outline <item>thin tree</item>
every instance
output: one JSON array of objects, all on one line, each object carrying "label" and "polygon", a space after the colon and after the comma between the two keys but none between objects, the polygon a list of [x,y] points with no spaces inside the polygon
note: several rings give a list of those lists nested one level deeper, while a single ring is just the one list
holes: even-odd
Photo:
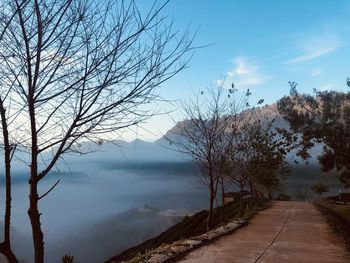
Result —
[{"label": "thin tree", "polygon": [[8,262],[13,263],[19,262],[18,261],[12,249],[11,244],[10,232],[11,228],[11,212],[12,198],[11,189],[12,191],[11,182],[11,161],[16,147],[15,145],[11,145],[9,140],[8,125],[6,115],[6,111],[4,107],[3,99],[0,96],[0,108],[1,124],[3,139],[4,156],[5,172],[5,186],[6,196],[5,205],[4,228],[4,241],[0,243],[0,251],[6,258]]},{"label": "thin tree", "polygon": [[[9,98],[9,92],[0,95],[0,114],[2,134],[3,148],[4,155],[5,179],[5,203],[4,226],[3,232],[4,240],[0,244],[0,253],[4,255],[9,263],[17,263],[18,261],[12,249],[11,242],[11,208],[12,204],[11,181],[11,161],[17,145],[12,145],[10,142],[8,128],[8,113],[6,113],[5,103]],[[9,1],[2,1],[0,4],[0,9],[3,10],[0,17],[0,43],[4,37],[12,22],[16,15],[17,9],[11,9]],[[23,7],[26,3],[26,1],[19,2],[19,9]]]},{"label": "thin tree", "polygon": [[[234,85],[230,91],[230,96],[234,98],[230,103],[230,122],[228,132],[229,130],[229,144],[227,144],[228,150],[228,162],[229,166],[228,173],[230,179],[239,190],[239,199],[240,213],[243,214],[243,193],[245,188],[249,181],[248,173],[249,165],[249,158],[251,153],[250,148],[251,140],[249,132],[248,132],[254,120],[255,114],[255,108],[250,106],[249,100],[251,93],[249,89],[244,93],[237,93],[240,94],[236,99],[235,95]],[[257,105],[262,104],[264,100],[260,99]]]},{"label": "thin tree", "polygon": [[154,3],[147,12],[141,11],[134,1],[60,0],[26,1],[14,0],[8,3],[8,7],[1,10],[1,17],[16,13],[0,41],[0,92],[7,95],[2,108],[8,112],[7,120],[10,143],[27,150],[30,170],[29,181],[29,206],[28,213],[31,224],[34,248],[34,262],[39,263],[44,262],[44,238],[41,226],[41,218],[42,213],[39,209],[39,201],[52,191],[59,181],[44,193],[38,192],[38,185],[50,172],[66,152],[82,152],[78,142],[89,140],[96,141],[120,130],[143,121],[152,114],[142,106],[156,98],[155,89],[186,67],[192,51],[192,35],[187,31],[181,36],[173,29],[172,22],[161,15],[167,3],[162,4]]},{"label": "thin tree", "polygon": [[[228,163],[227,159],[231,149],[228,145],[231,143],[230,138],[230,134],[228,133],[229,125],[230,127],[232,117],[228,113],[224,113],[226,112],[225,105],[222,109],[221,115],[220,126],[218,130],[218,134],[215,135],[214,152],[214,156],[215,160],[214,164],[215,168],[214,169],[217,174],[217,191],[221,191],[221,205],[222,221],[225,222],[225,194],[232,184],[231,180],[227,175]],[[227,101],[224,102],[224,106]]]},{"label": "thin tree", "polygon": [[[241,165],[237,160],[236,156],[240,154],[242,142],[241,137],[241,133],[242,129],[249,120],[250,119],[249,108],[250,106],[248,101],[251,94],[249,89],[245,92],[238,92],[233,83],[228,91],[228,99],[227,97],[228,105],[228,116],[226,126],[226,130],[223,135],[223,142],[219,154],[221,158],[219,163],[222,167],[219,180],[221,189],[222,201],[222,207],[224,207],[225,198],[225,193],[227,189],[231,188],[232,184],[238,185],[243,192],[242,182],[244,186]],[[240,208],[242,205],[242,200],[240,200]]]},{"label": "thin tree", "polygon": [[228,115],[225,116],[227,106],[223,97],[223,89],[209,90],[206,93],[202,92],[196,96],[194,100],[190,99],[189,102],[182,104],[182,108],[185,118],[185,120],[177,124],[175,134],[167,137],[168,140],[177,147],[179,151],[190,156],[200,169],[199,178],[200,182],[208,188],[209,198],[209,211],[207,221],[207,229],[211,229],[211,223],[214,204],[220,178],[220,169],[221,165],[219,163],[222,159],[220,149],[224,149],[223,144],[223,136],[226,132]]}]

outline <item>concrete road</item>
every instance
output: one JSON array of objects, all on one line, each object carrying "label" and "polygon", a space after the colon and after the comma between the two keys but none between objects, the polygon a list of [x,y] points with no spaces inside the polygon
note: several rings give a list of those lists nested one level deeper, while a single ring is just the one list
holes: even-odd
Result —
[{"label": "concrete road", "polygon": [[291,202],[275,201],[271,207],[259,213],[250,221],[249,225],[238,230],[230,235],[221,238],[206,246],[200,248],[190,253],[180,262],[197,263],[245,263],[249,262],[256,263],[284,263],[288,262],[299,263],[337,263],[350,262],[350,256],[347,252],[343,243],[333,232],[322,215],[312,204],[304,202]]}]

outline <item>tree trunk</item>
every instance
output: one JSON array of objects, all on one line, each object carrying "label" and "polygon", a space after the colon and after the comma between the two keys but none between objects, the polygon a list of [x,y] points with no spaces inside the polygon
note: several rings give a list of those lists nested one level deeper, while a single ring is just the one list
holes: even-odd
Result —
[{"label": "tree trunk", "polygon": [[222,211],[222,222],[226,221],[225,220],[225,192],[224,181],[222,177],[221,183],[221,187],[222,201],[222,205],[221,203],[222,209],[221,209]]},{"label": "tree trunk", "polygon": [[243,185],[244,184],[240,183],[240,190],[239,199],[240,215],[243,216],[243,189],[244,191],[243,186]]},{"label": "tree trunk", "polygon": [[0,250],[2,254],[6,257],[8,263],[18,263],[18,261],[10,246],[10,244],[5,243],[7,242],[2,242],[0,245]]},{"label": "tree trunk", "polygon": [[255,194],[254,187],[252,182],[249,182],[250,194],[250,207],[252,208],[254,204]]},{"label": "tree trunk", "polygon": [[30,201],[30,205],[28,211],[28,213],[30,220],[32,228],[32,232],[34,248],[34,255],[35,263],[43,263],[44,261],[44,248],[43,233],[41,229],[40,215],[38,207],[38,203],[39,199],[37,189],[37,180],[31,177],[30,182],[30,195],[29,197]]},{"label": "tree trunk", "polygon": [[[15,255],[12,250],[11,245],[10,233],[11,225],[11,204],[12,200],[11,193],[11,189],[10,160],[10,150],[5,150],[5,166],[6,188],[6,205],[5,209],[4,230],[4,241],[2,244],[1,249],[1,253],[3,253],[9,263],[18,263],[18,261]],[[5,148],[9,147],[9,145],[8,144]]]},{"label": "tree trunk", "polygon": [[39,180],[38,173],[38,146],[36,126],[35,111],[34,103],[31,98],[29,101],[29,111],[31,123],[31,134],[32,140],[31,155],[31,171],[29,183],[30,185],[29,203],[28,215],[30,219],[32,229],[32,233],[34,248],[34,263],[44,263],[44,248],[43,233],[41,227],[41,223],[40,219],[41,213],[39,213],[38,202],[39,202],[38,187]]},{"label": "tree trunk", "polygon": [[207,220],[207,231],[209,231],[211,229],[212,221],[213,208],[214,198],[215,200],[214,188],[212,185],[210,188],[210,193],[209,206],[209,210]]},{"label": "tree trunk", "polygon": [[3,133],[4,153],[5,169],[6,201],[5,205],[4,228],[4,240],[0,246],[0,252],[5,255],[6,258],[9,263],[17,263],[18,261],[15,255],[12,250],[11,245],[10,233],[11,225],[11,210],[12,196],[11,192],[12,188],[11,181],[11,147],[9,141],[8,131],[5,108],[4,108],[2,99],[0,99],[0,108],[1,122]]},{"label": "tree trunk", "polygon": [[256,185],[256,202],[260,202],[261,198],[261,190],[259,186],[260,185]]}]

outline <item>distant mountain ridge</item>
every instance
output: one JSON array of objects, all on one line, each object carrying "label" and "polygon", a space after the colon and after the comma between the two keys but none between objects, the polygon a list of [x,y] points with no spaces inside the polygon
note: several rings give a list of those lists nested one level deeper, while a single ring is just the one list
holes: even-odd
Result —
[{"label": "distant mountain ridge", "polygon": [[81,160],[88,161],[129,161],[133,162],[138,161],[142,162],[163,161],[180,161],[185,159],[173,148],[169,147],[169,143],[167,141],[159,140],[155,142],[148,142],[137,139],[131,142],[128,142],[120,140],[116,141],[111,141],[103,142],[100,144],[91,143],[91,142],[82,144],[81,149],[83,151],[92,151],[91,153],[85,154],[67,154],[66,157],[67,161],[77,161]]},{"label": "distant mountain ridge", "polygon": [[[255,110],[249,109],[245,110],[238,114],[238,115],[243,117],[247,116],[247,118],[251,116],[250,113],[254,114],[254,119],[259,119],[266,122],[266,121],[274,119],[274,122],[273,127],[284,128],[289,128],[289,125],[283,118],[280,114],[277,108],[277,104],[273,102],[273,104],[262,106],[264,107],[257,107],[253,109]],[[180,131],[181,127],[183,127],[190,124],[192,120],[182,120],[184,121],[179,121],[174,127],[167,131],[167,133],[161,138],[156,141],[156,142],[161,143],[167,140],[165,139],[168,138],[173,138]]]},{"label": "distant mountain ridge", "polygon": [[[288,130],[290,126],[288,122],[282,117],[277,108],[277,103],[272,104],[254,108],[254,112],[252,109],[248,109],[238,114],[244,118],[249,118],[252,116],[249,114],[255,114],[253,119],[262,121],[262,125],[270,121],[274,120],[272,127],[273,129],[276,128],[286,129]],[[180,129],[186,125],[190,125],[191,120],[184,120],[177,123],[174,127],[167,131],[167,133],[161,138],[156,141],[156,143],[163,144],[167,142],[169,146],[169,139],[176,141],[176,137],[180,131]],[[318,163],[317,157],[322,153],[322,149],[323,145],[319,143],[309,150],[312,157],[307,161],[313,163]],[[288,154],[287,159],[291,164],[295,161],[300,161],[305,162],[301,158],[295,156],[297,150],[293,150],[292,152]],[[174,145],[172,147],[176,149]]]},{"label": "distant mountain ridge", "polygon": [[[158,162],[169,162],[173,161],[180,162],[187,162],[191,158],[177,152],[176,146],[171,144],[167,138],[174,138],[183,125],[189,124],[191,120],[183,120],[174,125],[166,134],[154,142],[148,142],[138,139],[128,142],[122,140],[93,142],[84,142],[79,146],[80,152],[89,152],[88,154],[70,153],[64,155],[64,159],[59,161],[58,166],[61,171],[69,170],[71,166],[73,170],[78,171],[84,163],[84,169],[88,167],[97,168],[104,163],[113,163]],[[288,128],[289,125],[278,112],[276,104],[266,105],[255,110],[255,118],[264,121],[275,119],[273,127]],[[14,157],[13,167],[15,172],[28,172],[28,166]],[[51,154],[49,151],[44,154],[44,159],[49,159]],[[29,160],[28,154],[24,157],[23,153],[19,153],[22,159]],[[316,155],[320,153],[321,149],[312,150]],[[247,114],[247,111],[245,111],[239,114]],[[1,168],[2,163],[0,163]]]},{"label": "distant mountain ridge", "polygon": [[[70,154],[66,155],[65,160],[71,164],[83,162],[87,164],[110,161],[117,162],[158,162],[181,161],[189,161],[190,157],[177,152],[176,146],[170,143],[169,139],[174,138],[183,125],[189,125],[191,120],[178,121],[172,128],[168,130],[164,136],[153,142],[148,142],[137,139],[131,142],[128,142],[120,140],[103,142],[99,144],[91,142],[81,144],[81,151],[93,151],[92,153],[86,154]],[[262,121],[263,123],[268,121],[274,119],[273,128],[282,128],[289,129],[289,124],[283,118],[278,111],[276,102],[275,104],[268,105],[258,108],[254,111],[254,118]],[[321,151],[320,145],[310,151],[315,156],[314,160],[317,161],[316,157]],[[239,114],[249,115],[249,110],[247,110]]]}]

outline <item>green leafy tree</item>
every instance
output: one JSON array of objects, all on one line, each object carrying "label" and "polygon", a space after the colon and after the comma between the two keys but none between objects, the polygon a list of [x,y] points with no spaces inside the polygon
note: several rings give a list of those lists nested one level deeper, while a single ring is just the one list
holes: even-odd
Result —
[{"label": "green leafy tree", "polygon": [[262,123],[260,119],[247,126],[247,137],[246,139],[247,143],[246,150],[248,154],[247,170],[252,200],[256,199],[261,187],[266,190],[271,198],[273,191],[279,188],[282,182],[289,174],[288,163],[284,160],[289,150],[289,143],[275,131],[273,127],[274,119],[266,119]]},{"label": "green leafy tree", "polygon": [[[241,193],[249,186],[251,194],[251,206],[257,201],[263,190],[271,193],[278,188],[287,174],[287,163],[284,158],[289,151],[289,143],[285,138],[275,131],[274,125],[274,119],[270,116],[265,116],[259,107],[253,107],[243,112],[244,116],[231,137],[232,142],[229,146],[232,148],[230,152],[229,159],[231,166],[230,172],[233,183],[239,188]],[[240,204],[242,204],[242,193],[240,196]],[[260,100],[258,105],[264,101]]]},{"label": "green leafy tree", "polygon": [[323,193],[329,192],[329,187],[321,182],[316,182],[316,183],[312,185],[311,189],[313,193],[314,193],[320,198],[322,197]]},{"label": "green leafy tree", "polygon": [[[315,95],[303,94],[299,94],[296,89],[296,85],[293,81],[291,84],[291,94],[282,98],[278,103],[278,109],[281,114],[290,124],[290,130],[284,132],[295,144],[299,149],[297,154],[305,159],[310,158],[309,150],[316,144],[323,143],[323,149],[322,154],[318,157],[322,170],[326,172],[335,169],[340,172],[340,180],[346,187],[350,186],[350,92],[328,91],[315,91]],[[350,85],[349,79],[346,85]]]}]

